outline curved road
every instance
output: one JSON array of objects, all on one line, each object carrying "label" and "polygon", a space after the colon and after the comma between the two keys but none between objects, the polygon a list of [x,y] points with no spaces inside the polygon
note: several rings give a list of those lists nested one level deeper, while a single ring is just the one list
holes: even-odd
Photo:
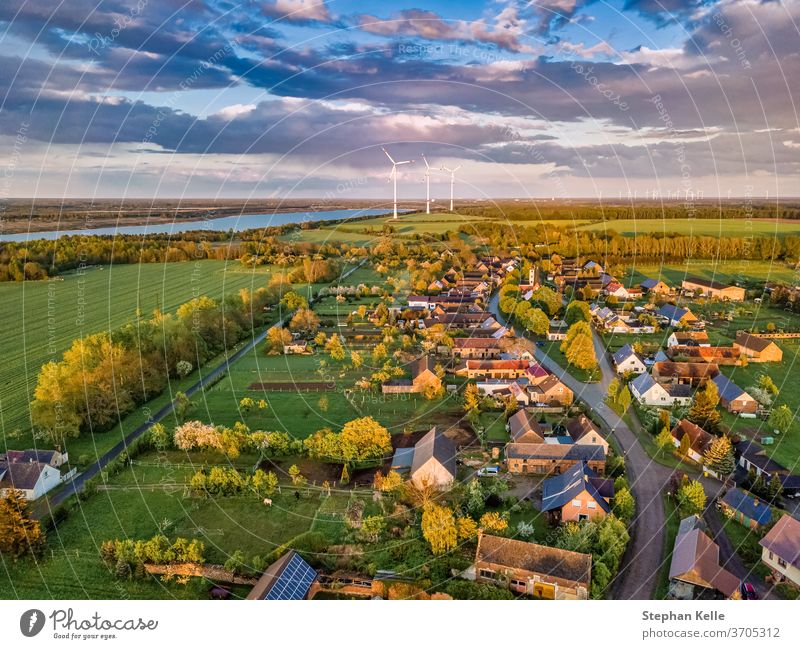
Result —
[{"label": "curved road", "polygon": [[[151,415],[147,421],[132,431],[111,449],[100,457],[77,476],[61,490],[52,494],[34,510],[37,517],[50,512],[70,497],[83,491],[87,482],[98,475],[105,467],[127,449],[130,444],[144,434],[153,424],[158,422],[174,410],[176,402],[172,401]],[[288,314],[253,338],[240,349],[232,354],[184,391],[187,396],[191,396],[217,378],[233,364],[265,340],[269,330],[278,326],[283,326],[289,316]],[[337,283],[347,278],[367,261],[363,260],[335,280]],[[319,294],[310,300],[311,304],[315,303],[319,298]]]}]

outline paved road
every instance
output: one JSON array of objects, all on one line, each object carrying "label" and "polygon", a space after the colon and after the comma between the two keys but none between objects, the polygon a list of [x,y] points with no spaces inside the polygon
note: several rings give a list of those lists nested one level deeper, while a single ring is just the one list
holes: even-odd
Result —
[{"label": "paved road", "polygon": [[[127,449],[129,445],[144,434],[153,424],[158,422],[174,410],[176,401],[172,401],[151,415],[147,421],[132,431],[121,441],[78,475],[67,485],[59,491],[54,493],[34,509],[34,514],[39,517],[50,512],[70,497],[83,491],[87,482],[98,475],[105,467]],[[250,352],[265,339],[269,330],[275,327],[283,326],[289,315],[283,318],[253,338],[240,349],[226,358],[227,359],[218,365],[185,390],[185,394],[190,397],[195,393],[214,381],[234,363]],[[363,259],[360,263],[339,277],[336,281],[341,282],[363,265],[367,261]],[[309,302],[313,303],[320,299],[318,295]]]},{"label": "paved road", "polygon": [[[631,429],[604,401],[608,386],[615,376],[601,339],[595,332],[594,341],[603,379],[597,383],[584,383],[576,379],[545,353],[543,349],[536,347],[535,356],[540,363],[557,376],[575,393],[576,398],[586,403],[611,432],[625,458],[629,483],[638,509],[630,527],[631,539],[620,569],[611,585],[614,599],[649,599],[653,596],[662,564],[665,535],[664,527],[665,515],[661,493],[671,474],[671,470],[653,461],[647,454]],[[496,313],[499,320],[505,322],[497,307],[497,293],[490,302],[489,308]]]}]

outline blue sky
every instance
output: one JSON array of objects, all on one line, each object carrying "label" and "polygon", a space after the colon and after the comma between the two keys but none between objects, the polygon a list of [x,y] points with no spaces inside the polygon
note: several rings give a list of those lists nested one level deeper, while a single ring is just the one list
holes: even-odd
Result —
[{"label": "blue sky", "polygon": [[[795,102],[800,78],[800,4],[749,0],[542,0],[534,2],[365,2],[306,0],[71,0],[57,4],[47,0],[4,0],[0,5],[0,141],[6,153],[5,196],[309,197],[335,193],[342,198],[385,197],[387,169],[380,148],[384,145],[401,158],[418,158],[423,151],[435,166],[461,164],[457,193],[469,198],[659,195],[796,195],[800,177],[800,129]],[[406,165],[398,183],[401,196],[421,196],[421,166]],[[435,177],[434,193],[447,193],[446,178]]]}]

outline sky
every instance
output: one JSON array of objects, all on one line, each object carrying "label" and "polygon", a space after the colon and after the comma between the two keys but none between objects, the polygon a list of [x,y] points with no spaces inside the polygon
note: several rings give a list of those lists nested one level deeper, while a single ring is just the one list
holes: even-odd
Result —
[{"label": "sky", "polygon": [[372,2],[341,0],[1,0],[0,13],[0,200],[13,197],[152,198],[386,198],[391,192],[384,146],[396,160],[416,160],[399,168],[398,193],[403,199],[425,196],[423,153],[432,167],[431,192],[438,199],[449,194],[449,177],[437,170],[458,165],[456,193],[459,198],[676,197],[768,197],[800,195],[800,0],[592,0]]}]

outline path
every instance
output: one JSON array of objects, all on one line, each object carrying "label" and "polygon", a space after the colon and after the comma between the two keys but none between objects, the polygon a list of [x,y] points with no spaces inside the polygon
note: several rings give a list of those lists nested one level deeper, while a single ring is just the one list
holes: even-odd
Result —
[{"label": "path", "polygon": [[[153,424],[158,422],[173,411],[175,407],[175,401],[172,401],[154,413],[147,421],[136,428],[111,449],[90,465],[61,490],[56,492],[34,507],[34,514],[38,517],[51,512],[68,498],[83,491],[88,481],[95,477],[111,462],[115,459],[148,430]],[[240,349],[232,354],[184,391],[188,398],[214,381],[233,364],[251,351],[265,339],[269,330],[276,327],[282,327],[289,317],[288,314],[254,337]],[[366,263],[366,258],[335,280],[338,284]],[[319,298],[319,294],[310,300],[310,304],[315,303]]]}]

